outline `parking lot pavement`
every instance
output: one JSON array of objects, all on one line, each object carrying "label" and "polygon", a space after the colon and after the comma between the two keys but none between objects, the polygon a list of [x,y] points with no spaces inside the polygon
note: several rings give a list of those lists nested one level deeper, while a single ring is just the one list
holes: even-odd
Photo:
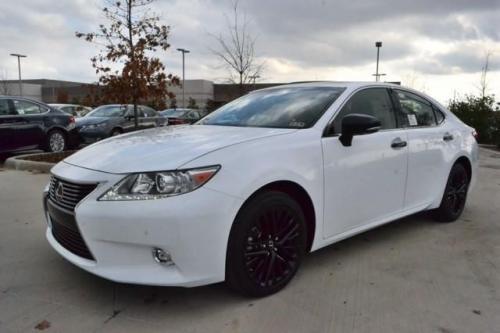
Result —
[{"label": "parking lot pavement", "polygon": [[435,223],[424,213],[400,220],[321,250],[308,256],[298,275],[285,290],[276,295],[262,299],[246,299],[232,293],[222,284],[191,289],[138,286],[113,283],[91,275],[68,263],[50,248],[44,237],[45,224],[41,204],[41,193],[48,176],[16,171],[0,171],[0,332],[30,332],[45,328],[45,332],[353,332],[500,332],[500,153],[482,149],[478,184],[470,194],[468,204],[462,218],[457,223],[445,224]]}]

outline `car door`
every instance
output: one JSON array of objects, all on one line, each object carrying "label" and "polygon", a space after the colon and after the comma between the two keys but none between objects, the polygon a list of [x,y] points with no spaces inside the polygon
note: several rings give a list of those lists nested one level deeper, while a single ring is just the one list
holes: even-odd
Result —
[{"label": "car door", "polygon": [[[121,106],[117,106],[122,110],[125,109],[123,121],[121,123],[122,129],[123,127],[124,132],[134,131],[135,129],[135,125],[134,106],[132,105],[119,105]],[[139,128],[140,127],[140,123],[141,113],[139,106],[137,108],[138,124]]]},{"label": "car door", "polygon": [[14,109],[12,101],[8,99],[0,99],[0,152],[6,152],[18,149],[22,147],[22,143],[17,136],[16,128],[23,122],[22,118],[18,116]]},{"label": "car door", "polygon": [[158,119],[157,114],[155,110],[146,106],[142,106],[141,109],[142,109],[143,117],[144,117],[142,120],[143,124],[143,128],[150,128],[158,126]]},{"label": "car door", "polygon": [[[322,138],[324,173],[324,237],[329,238],[368,224],[377,223],[403,210],[408,154],[406,131],[398,127],[395,109],[388,90],[384,88],[366,88],[353,94],[342,107],[333,120],[333,134]],[[354,136],[351,146],[344,146],[339,139],[342,118],[349,114],[367,114],[375,117],[381,121],[381,129],[376,133]]]},{"label": "car door", "polygon": [[447,178],[448,168],[446,168],[446,159],[445,157],[448,145],[453,140],[453,136],[446,127],[442,124],[444,118],[442,114],[435,114],[440,111],[434,109],[431,103],[422,97],[404,90],[394,89],[392,94],[395,98],[396,104],[400,111],[401,117],[400,123],[407,128],[409,153],[408,166],[408,175],[405,206],[409,209],[425,206],[434,201],[441,192],[444,187],[444,182]]},{"label": "car door", "polygon": [[30,101],[19,99],[13,99],[12,102],[17,114],[18,124],[15,129],[16,133],[16,137],[18,137],[20,142],[24,148],[35,148],[44,143],[45,137],[45,133],[44,114],[48,112],[49,109]]}]

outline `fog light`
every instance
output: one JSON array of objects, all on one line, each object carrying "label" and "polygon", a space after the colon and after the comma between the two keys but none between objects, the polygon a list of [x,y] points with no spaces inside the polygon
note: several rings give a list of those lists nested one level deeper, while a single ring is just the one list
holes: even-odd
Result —
[{"label": "fog light", "polygon": [[160,248],[153,248],[152,253],[155,260],[157,262],[161,264],[169,266],[174,264],[169,253]]}]

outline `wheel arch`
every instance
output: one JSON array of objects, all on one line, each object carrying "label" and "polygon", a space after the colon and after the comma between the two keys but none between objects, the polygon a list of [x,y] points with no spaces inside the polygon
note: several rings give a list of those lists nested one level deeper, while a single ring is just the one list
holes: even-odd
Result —
[{"label": "wheel arch", "polygon": [[278,181],[274,181],[262,186],[253,192],[243,203],[238,211],[238,214],[248,202],[250,202],[253,198],[261,193],[268,191],[276,191],[284,193],[291,197],[299,204],[303,211],[306,219],[307,231],[307,252],[311,250],[315,235],[316,229],[316,214],[311,197],[307,191],[302,186],[295,182],[287,180],[280,180]]},{"label": "wheel arch", "polygon": [[66,137],[68,133],[67,129],[61,126],[57,125],[54,125],[46,129],[45,133],[48,137],[49,133],[50,133],[56,130],[63,132],[63,133]]},{"label": "wheel arch", "polygon": [[467,156],[463,155],[462,155],[455,159],[455,160],[452,166],[458,163],[463,165],[465,168],[467,172],[469,182],[471,181],[472,177],[472,164],[470,160]]},{"label": "wheel arch", "polygon": [[122,135],[124,132],[124,130],[122,126],[120,125],[116,125],[112,126],[110,133],[109,131],[110,135],[113,133],[113,131],[118,130]]}]

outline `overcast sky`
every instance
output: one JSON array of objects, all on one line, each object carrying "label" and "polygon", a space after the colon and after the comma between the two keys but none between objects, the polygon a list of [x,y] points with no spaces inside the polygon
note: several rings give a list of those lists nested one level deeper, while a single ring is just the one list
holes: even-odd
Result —
[{"label": "overcast sky", "polygon": [[[307,80],[357,80],[370,81],[375,70],[376,40],[382,40],[380,71],[387,74],[384,80],[397,81],[424,91],[444,103],[455,95],[461,96],[467,93],[476,93],[486,52],[491,52],[489,79],[489,92],[500,96],[500,0],[398,0],[372,1],[334,0],[240,0],[240,6],[250,20],[250,29],[257,38],[256,53],[265,66],[261,82],[283,82]],[[74,37],[74,31],[91,32],[103,21],[99,0],[17,0],[0,2],[0,78],[17,79],[17,61],[8,55],[13,52],[27,54],[28,58],[22,60],[23,78],[43,78],[90,82],[97,79],[88,59],[97,53],[95,46]],[[186,60],[186,79],[206,79],[223,82],[227,76],[209,50],[213,43],[209,33],[217,34],[225,31],[224,13],[231,11],[230,0],[158,0],[152,8],[160,14],[163,23],[171,26],[171,49],[158,54],[170,72],[181,76],[181,56],[175,49],[182,46],[191,50]]]}]

